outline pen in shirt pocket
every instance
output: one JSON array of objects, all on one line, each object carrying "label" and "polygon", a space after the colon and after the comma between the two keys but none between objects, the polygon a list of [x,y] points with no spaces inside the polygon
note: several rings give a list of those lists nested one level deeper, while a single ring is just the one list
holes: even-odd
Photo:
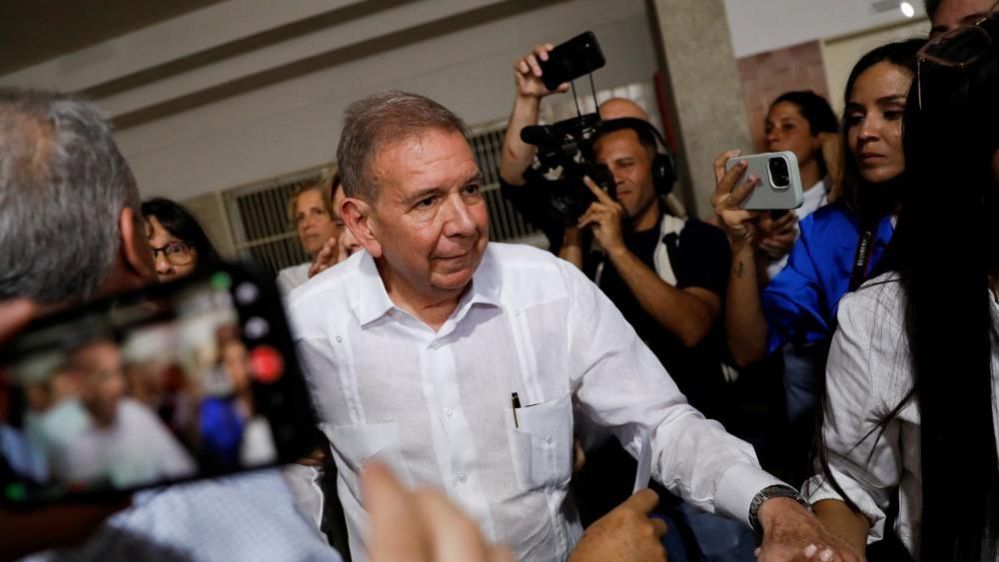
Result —
[{"label": "pen in shirt pocket", "polygon": [[513,392],[511,397],[513,417],[515,428],[519,428],[519,424],[517,414],[517,410],[521,408],[520,400],[517,392]]}]

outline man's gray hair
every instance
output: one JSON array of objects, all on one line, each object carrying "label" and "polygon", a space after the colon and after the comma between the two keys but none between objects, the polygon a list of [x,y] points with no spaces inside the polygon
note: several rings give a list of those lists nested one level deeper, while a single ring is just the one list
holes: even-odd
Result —
[{"label": "man's gray hair", "polygon": [[120,250],[119,218],[121,210],[127,206],[139,213],[140,200],[134,177],[112,138],[110,126],[102,113],[89,103],[65,94],[5,88],[0,88],[0,298],[25,297],[44,303],[60,302],[73,297],[89,298],[111,274]]},{"label": "man's gray hair", "polygon": [[389,142],[397,142],[429,130],[436,130],[459,133],[468,141],[468,131],[463,121],[455,114],[440,104],[424,96],[393,90],[370,96],[353,103],[346,109],[344,126],[337,151],[337,158],[341,173],[344,192],[347,197],[358,197],[370,202],[377,202],[379,188],[371,166],[378,152]]}]

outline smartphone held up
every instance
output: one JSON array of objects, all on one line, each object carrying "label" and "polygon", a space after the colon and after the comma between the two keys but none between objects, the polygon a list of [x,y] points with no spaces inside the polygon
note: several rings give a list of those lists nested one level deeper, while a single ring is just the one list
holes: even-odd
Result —
[{"label": "smartphone held up", "polygon": [[741,186],[752,177],[758,178],[759,183],[740,205],[741,208],[749,210],[789,210],[801,207],[804,201],[803,190],[797,158],[793,152],[785,151],[735,157],[726,161],[726,171],[731,171],[741,160],[747,163],[746,170],[738,182]]},{"label": "smartphone held up", "polygon": [[289,462],[308,454],[319,442],[308,394],[293,349],[278,294],[271,282],[237,266],[227,266],[207,273],[115,297],[37,320],[6,346],[0,362],[0,427],[5,443],[0,452],[0,504],[16,507],[125,492],[145,487]]}]

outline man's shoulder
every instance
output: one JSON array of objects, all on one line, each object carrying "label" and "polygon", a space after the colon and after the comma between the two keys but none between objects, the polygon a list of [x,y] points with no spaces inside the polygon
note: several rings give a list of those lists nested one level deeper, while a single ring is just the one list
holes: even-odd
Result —
[{"label": "man's shoulder", "polygon": [[[483,273],[498,283],[502,290],[503,299],[507,301],[515,300],[522,305],[532,301],[546,301],[566,296],[574,267],[549,252],[528,245],[497,243],[491,242],[488,247],[486,258],[481,265]],[[577,272],[579,277],[586,278]]]},{"label": "man's shoulder", "polygon": [[[323,325],[349,308],[352,297],[351,291],[356,292],[362,283],[372,282],[365,279],[360,267],[360,262],[366,254],[359,251],[349,259],[318,274],[291,290],[285,298],[285,306],[293,332],[300,334],[314,324]],[[316,311],[324,311],[317,315]]]}]

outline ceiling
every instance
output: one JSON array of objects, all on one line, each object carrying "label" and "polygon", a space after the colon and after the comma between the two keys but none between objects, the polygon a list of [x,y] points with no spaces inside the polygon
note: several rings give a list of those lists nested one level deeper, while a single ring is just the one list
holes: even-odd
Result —
[{"label": "ceiling", "polygon": [[0,75],[44,61],[62,54],[72,52],[116,36],[223,1],[219,0],[0,0]]}]

